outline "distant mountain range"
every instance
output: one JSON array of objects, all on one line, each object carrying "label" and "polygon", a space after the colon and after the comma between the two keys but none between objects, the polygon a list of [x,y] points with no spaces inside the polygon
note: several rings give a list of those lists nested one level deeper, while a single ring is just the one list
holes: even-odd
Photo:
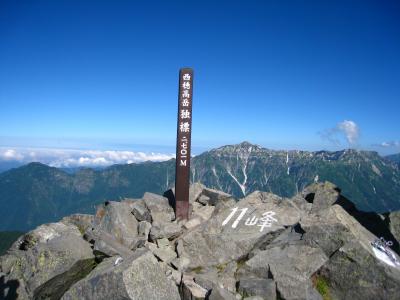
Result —
[{"label": "distant mountain range", "polygon": [[[310,152],[306,151],[274,151],[244,142],[240,144],[226,146],[206,152],[192,159],[191,182],[201,182],[209,187],[225,191],[240,199],[255,190],[268,191],[286,197],[292,196],[314,181],[330,181],[342,188],[342,194],[353,200],[359,209],[367,211],[385,212],[400,209],[400,166],[392,160],[380,156],[375,152],[368,151],[346,150],[333,152],[327,151]],[[175,160],[160,162],[148,162],[137,164],[115,165],[102,170],[82,169],[72,173],[38,163],[32,163],[0,174],[0,230],[17,230],[26,231],[40,224],[58,220],[64,216],[77,212],[84,213],[93,213],[95,205],[106,200],[118,200],[125,197],[136,198],[141,197],[145,191],[160,193],[174,186],[175,168]]]},{"label": "distant mountain range", "polygon": [[386,156],[386,158],[400,165],[400,153],[396,154]]}]

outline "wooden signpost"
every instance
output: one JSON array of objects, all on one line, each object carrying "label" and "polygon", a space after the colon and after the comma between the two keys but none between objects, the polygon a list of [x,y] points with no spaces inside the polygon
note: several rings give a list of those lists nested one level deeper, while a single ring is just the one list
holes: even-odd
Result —
[{"label": "wooden signpost", "polygon": [[178,107],[177,137],[176,158],[175,198],[175,211],[177,219],[189,219],[189,192],[190,170],[191,144],[192,120],[192,107],[193,85],[193,70],[190,68],[181,68],[179,74],[179,84]]}]

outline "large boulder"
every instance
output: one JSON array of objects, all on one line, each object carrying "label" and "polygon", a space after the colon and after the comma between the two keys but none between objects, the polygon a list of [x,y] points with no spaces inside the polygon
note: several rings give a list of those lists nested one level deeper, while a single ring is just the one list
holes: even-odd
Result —
[{"label": "large boulder", "polygon": [[[320,248],[306,245],[301,241],[297,243],[277,243],[270,246],[265,250],[261,251],[245,263],[244,267],[248,273],[253,274],[258,277],[264,279],[274,279],[277,285],[277,289],[283,299],[308,299],[308,294],[313,294],[318,295],[317,291],[312,288],[311,275],[319,269],[328,259],[328,258]],[[253,295],[264,296],[258,293]]]},{"label": "large boulder", "polygon": [[217,213],[208,221],[196,227],[182,236],[183,253],[190,261],[189,268],[194,268],[212,266],[227,263],[233,260],[237,260],[248,254],[253,248],[277,235],[284,230],[286,226],[290,226],[298,222],[300,217],[299,211],[291,204],[291,202],[268,193],[255,192],[236,203],[236,207],[226,208]]},{"label": "large boulder", "polygon": [[71,224],[56,223],[42,225],[18,239],[9,250],[5,256],[0,257],[0,271],[4,273],[2,281],[10,283],[14,282],[17,287],[15,291],[9,288],[8,292],[19,294],[21,299],[39,299],[46,298],[57,299],[74,283],[86,275],[95,267],[96,263],[90,245],[82,237],[81,233],[77,227]]},{"label": "large boulder", "polygon": [[381,262],[358,242],[349,242],[332,255],[328,261],[314,274],[313,279],[320,293],[327,299],[358,299],[362,300],[375,299],[398,299],[400,294],[400,270]]},{"label": "large boulder", "polygon": [[144,202],[151,215],[152,222],[163,223],[170,222],[175,219],[175,214],[173,209],[170,205],[168,198],[155,194],[146,192],[143,197]]},{"label": "large boulder", "polygon": [[101,230],[110,234],[119,242],[123,245],[127,247],[132,247],[132,245],[136,244],[138,239],[138,222],[134,216],[131,212],[131,209],[129,204],[125,202],[120,202],[108,201],[98,208],[94,222],[95,229]]},{"label": "large boulder", "polygon": [[93,249],[96,254],[102,256],[113,256],[118,255],[122,257],[129,257],[132,253],[132,249],[125,246],[117,240],[109,233],[100,229],[94,229],[92,230],[88,230],[85,234],[85,239],[89,241],[93,245]]},{"label": "large boulder", "polygon": [[181,300],[176,284],[165,275],[169,272],[166,265],[159,263],[155,257],[149,251],[143,250],[137,250],[131,257],[124,259],[121,263],[117,264],[116,258],[110,258],[106,259],[87,277],[78,282],[67,291],[61,299],[66,300],[84,299],[89,300],[106,300],[112,299],[116,300],[137,299],[157,300],[162,299]]},{"label": "large boulder", "polygon": [[312,203],[312,213],[316,213],[321,210],[328,208],[338,201],[340,196],[340,189],[335,185],[329,182],[325,182],[323,183],[314,183],[307,187],[302,191],[302,195],[306,200],[307,202]]}]

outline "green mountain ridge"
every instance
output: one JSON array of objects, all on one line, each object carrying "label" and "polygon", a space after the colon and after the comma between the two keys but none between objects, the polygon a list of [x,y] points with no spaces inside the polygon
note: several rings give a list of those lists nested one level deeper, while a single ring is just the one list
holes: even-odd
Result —
[{"label": "green mountain ridge", "polygon": [[[211,150],[192,158],[191,182],[200,182],[211,188],[222,190],[240,198],[256,190],[267,191],[286,197],[292,196],[314,181],[330,181],[341,187],[343,195],[353,200],[359,209],[367,211],[386,212],[400,209],[400,171],[398,165],[380,156],[375,152],[352,150],[307,152],[309,151],[281,151],[271,150],[245,142],[235,145],[230,145]],[[160,194],[174,186],[175,168],[175,159],[162,162],[146,162],[138,164],[115,165],[102,170],[83,169],[71,174],[59,169],[38,163],[32,163],[0,174],[0,203],[1,207],[0,230],[17,230],[26,231],[40,224],[56,221],[67,215],[75,213],[93,213],[96,205],[107,200],[119,200],[125,198],[139,198],[147,191]]]},{"label": "green mountain ridge", "polygon": [[387,159],[396,163],[400,166],[400,153],[396,154],[394,154],[386,156],[384,157]]}]

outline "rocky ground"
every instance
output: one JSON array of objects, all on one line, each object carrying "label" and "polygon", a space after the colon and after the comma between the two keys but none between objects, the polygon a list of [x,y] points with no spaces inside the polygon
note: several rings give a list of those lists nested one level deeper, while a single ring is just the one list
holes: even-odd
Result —
[{"label": "rocky ground", "polygon": [[146,192],[142,199],[126,199],[120,202],[107,202],[97,208],[96,216],[78,214],[67,217],[56,223],[42,225],[18,239],[4,256],[0,257],[0,299],[144,299],[208,299],[212,300],[255,299],[400,299],[400,267],[377,257],[370,243],[380,236],[394,242],[392,249],[399,254],[400,228],[400,211],[383,215],[359,212],[350,201],[340,195],[340,190],[329,182],[310,185],[301,193],[290,199],[281,198],[273,194],[262,192],[255,192],[238,201],[229,195],[196,183],[190,187],[191,218],[187,221],[177,221],[171,205],[171,192],[164,194],[170,198]]}]

